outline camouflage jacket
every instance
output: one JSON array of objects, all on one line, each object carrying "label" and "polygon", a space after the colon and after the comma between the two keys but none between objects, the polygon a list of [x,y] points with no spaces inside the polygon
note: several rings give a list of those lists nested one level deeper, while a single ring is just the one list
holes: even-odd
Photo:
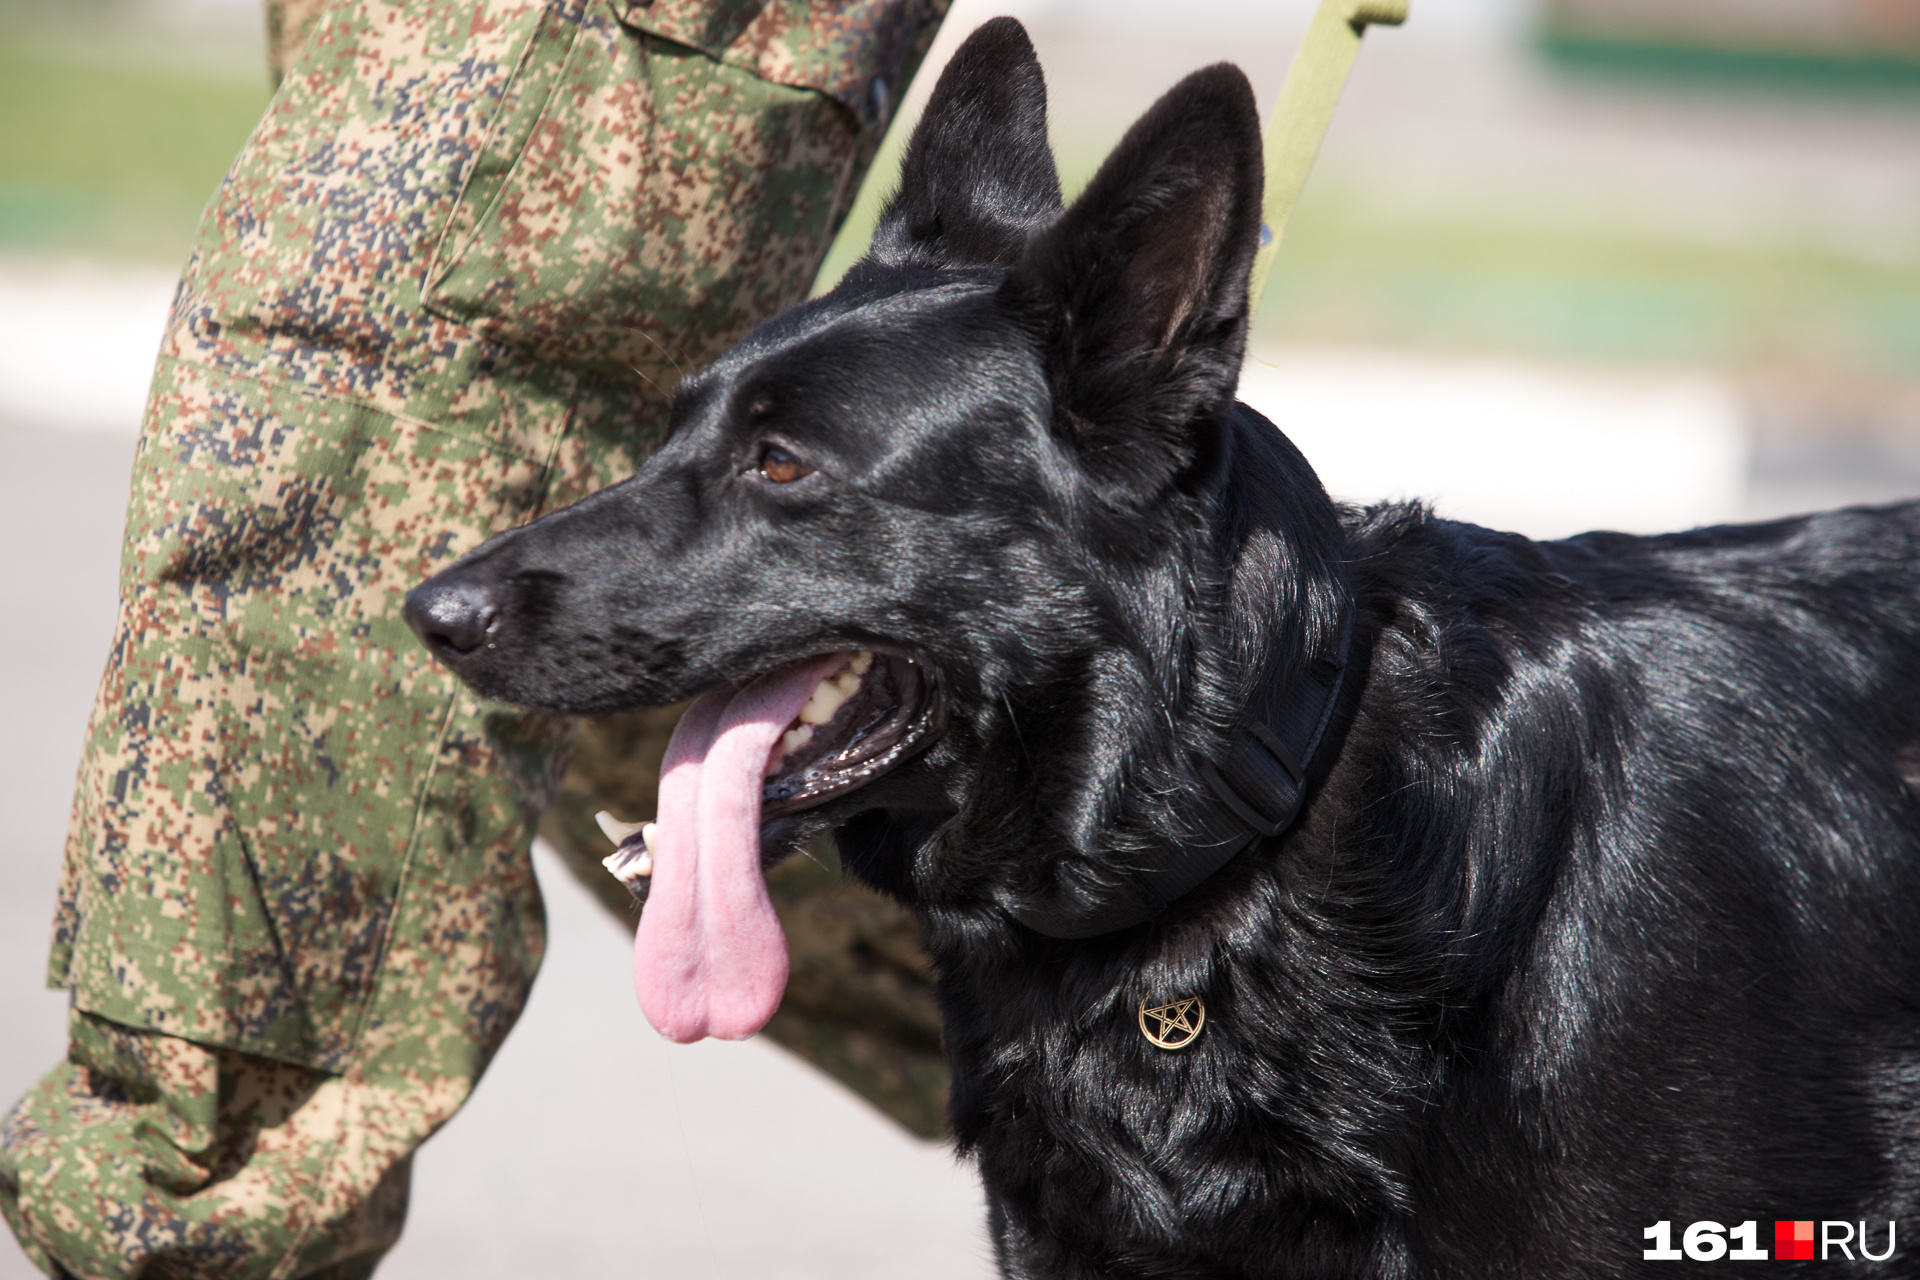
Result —
[{"label": "camouflage jacket", "polygon": [[516,1016],[542,947],[540,910],[525,851],[570,736],[564,725],[471,699],[421,653],[397,613],[408,587],[489,535],[628,474],[657,442],[677,371],[712,358],[761,319],[803,297],[877,144],[896,92],[925,52],[946,1],[492,0],[480,6],[413,0],[390,5],[338,4],[322,15],[208,211],[169,320],[137,456],[122,568],[120,622],[87,735],[49,973],[82,1010],[124,1024],[335,1071],[369,1031],[372,992],[434,1024],[420,1069],[462,1075],[487,1058]]}]

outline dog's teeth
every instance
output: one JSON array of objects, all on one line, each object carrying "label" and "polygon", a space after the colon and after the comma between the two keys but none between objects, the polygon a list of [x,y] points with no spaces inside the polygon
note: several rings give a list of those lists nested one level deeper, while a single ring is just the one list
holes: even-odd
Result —
[{"label": "dog's teeth", "polygon": [[641,882],[649,878],[653,870],[653,858],[651,852],[646,850],[635,851],[630,847],[623,847],[603,860],[603,866],[638,899],[644,900],[645,895]]},{"label": "dog's teeth", "polygon": [[634,888],[634,881],[651,876],[653,868],[653,846],[658,824],[652,822],[619,825],[630,828],[629,837],[633,831],[640,835],[642,848],[635,850],[626,840],[615,852],[603,860],[603,866],[630,888]]},{"label": "dog's teeth", "polygon": [[[871,652],[862,650],[852,655],[847,666],[834,676],[819,681],[797,718],[802,726],[813,726],[827,723],[860,688],[862,678],[872,667],[874,656]],[[802,739],[785,746],[788,753],[806,740]]]},{"label": "dog's teeth", "polygon": [[804,724],[787,731],[782,735],[780,756],[784,757],[792,754],[810,741],[814,731],[814,725]]},{"label": "dog's teeth", "polygon": [[[642,883],[651,876],[653,869],[653,847],[657,826],[655,822],[623,823],[604,811],[596,815],[596,820],[607,835],[615,839],[618,846],[614,852],[602,860],[603,866],[631,892],[637,901],[644,901],[646,894]],[[641,847],[637,849],[630,843],[636,832],[640,838]]]},{"label": "dog's teeth", "polygon": [[797,717],[804,725],[817,725],[827,723],[851,694],[834,678],[820,681]]},{"label": "dog's teeth", "polygon": [[595,821],[604,834],[617,846],[623,843],[634,834],[642,831],[644,827],[653,824],[632,823],[624,822],[614,817],[610,811],[602,810],[595,814]]}]

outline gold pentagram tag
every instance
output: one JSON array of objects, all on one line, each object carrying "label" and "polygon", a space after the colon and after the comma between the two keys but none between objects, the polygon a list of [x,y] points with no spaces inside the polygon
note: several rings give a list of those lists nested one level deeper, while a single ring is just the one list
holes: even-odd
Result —
[{"label": "gold pentagram tag", "polygon": [[1160,1005],[1150,1005],[1148,1000],[1142,999],[1139,1009],[1139,1024],[1142,1034],[1150,1043],[1164,1050],[1177,1050],[1187,1048],[1198,1038],[1205,1023],[1206,1012],[1203,1000],[1198,996],[1178,999]]}]

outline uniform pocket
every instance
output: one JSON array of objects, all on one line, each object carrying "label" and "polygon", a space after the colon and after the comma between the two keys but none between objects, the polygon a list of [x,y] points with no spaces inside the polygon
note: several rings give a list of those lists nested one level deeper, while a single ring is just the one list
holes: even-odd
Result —
[{"label": "uniform pocket", "polygon": [[[422,291],[429,309],[473,327],[494,340],[538,349],[557,361],[616,375],[632,369],[663,388],[730,345],[758,321],[804,298],[879,136],[838,96],[801,79],[851,85],[874,52],[858,39],[816,42],[842,51],[815,54],[809,68],[778,52],[766,14],[806,7],[657,3],[662,13],[628,25],[634,6],[596,2],[586,10],[566,47],[543,30],[441,237]],[[819,6],[808,30],[820,28],[833,6]],[[893,0],[893,9],[918,12],[930,5]],[[700,45],[662,33],[699,36]]]},{"label": "uniform pocket", "polygon": [[771,82],[814,89],[840,102],[865,128],[875,134],[886,128],[901,89],[925,54],[951,0],[700,0],[611,0],[622,23],[704,51],[717,60],[746,69]]}]

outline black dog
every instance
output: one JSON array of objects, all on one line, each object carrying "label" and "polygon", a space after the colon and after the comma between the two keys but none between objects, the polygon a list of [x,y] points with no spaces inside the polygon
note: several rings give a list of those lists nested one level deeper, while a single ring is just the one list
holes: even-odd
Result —
[{"label": "black dog", "polygon": [[1598,533],[1547,544],[1434,518],[1416,505],[1339,509],[1283,434],[1232,399],[1247,327],[1246,280],[1259,235],[1260,141],[1249,87],[1226,65],[1193,74],[1139,121],[1073,207],[1063,210],[1045,134],[1044,84],[1023,31],[1004,18],[976,31],[941,79],[871,252],[832,294],[777,318],[679,391],[671,440],[635,478],[485,546],[413,593],[408,614],[433,650],[483,694],[560,711],[603,712],[708,694],[688,758],[722,737],[732,689],[758,680],[777,728],[823,676],[857,688],[824,722],[748,764],[767,859],[832,828],[850,872],[914,908],[939,971],[958,1143],[980,1161],[1002,1269],[1016,1277],[1541,1277],[1665,1274],[1642,1250],[1773,1253],[1775,1219],[1864,1222],[1881,1274],[1912,1275],[1920,1162],[1920,507],[1910,505],[1649,538]]}]

